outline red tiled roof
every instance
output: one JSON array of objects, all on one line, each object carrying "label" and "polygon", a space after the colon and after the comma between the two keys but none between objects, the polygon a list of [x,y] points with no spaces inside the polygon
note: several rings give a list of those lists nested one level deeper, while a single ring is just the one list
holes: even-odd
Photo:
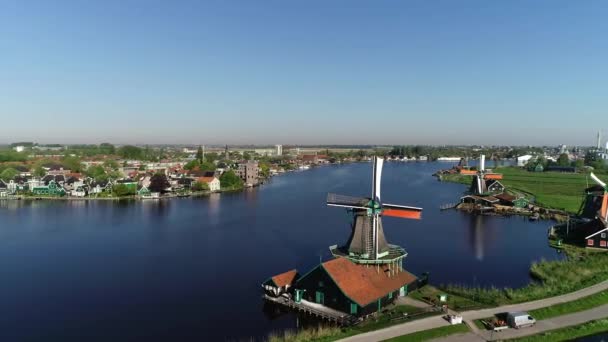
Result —
[{"label": "red tiled roof", "polygon": [[404,270],[390,277],[387,271],[388,266],[380,266],[380,272],[378,272],[376,266],[366,266],[354,263],[345,258],[337,258],[321,264],[344,294],[361,306],[365,306],[386,295],[390,292],[398,290],[399,288],[416,280],[415,276]]},{"label": "red tiled roof", "polygon": [[208,183],[212,182],[215,178],[216,177],[201,177],[197,178],[197,181],[202,182]]},{"label": "red tiled roof", "polygon": [[296,277],[297,273],[296,269],[294,269],[272,277],[272,281],[274,282],[277,287],[282,287],[286,285],[291,285],[294,281]]}]

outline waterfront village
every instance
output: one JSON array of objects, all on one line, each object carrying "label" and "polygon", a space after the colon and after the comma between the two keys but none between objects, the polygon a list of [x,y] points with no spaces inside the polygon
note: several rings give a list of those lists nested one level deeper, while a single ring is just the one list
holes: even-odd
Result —
[{"label": "waterfront village", "polygon": [[[108,144],[81,146],[41,145],[30,143],[14,143],[0,157],[0,199],[115,199],[122,198],[155,199],[196,195],[222,191],[231,191],[258,186],[272,176],[289,171],[308,169],[313,166],[336,161],[320,151],[309,151],[296,148],[284,150],[280,144],[270,148],[242,148],[216,147],[207,149],[203,146],[193,147],[139,147],[130,145],[118,147]],[[354,161],[356,157],[342,156],[339,162]]]},{"label": "waterfront village", "polygon": [[[464,160],[485,153],[496,164],[508,159],[514,160],[517,166],[531,168],[538,172],[546,167],[548,171],[575,172],[603,164],[608,158],[605,148],[592,149],[557,147],[456,147],[405,146],[383,147],[359,146],[301,147],[276,145],[266,147],[244,146],[137,146],[131,145],[117,146],[107,143],[96,145],[43,145],[30,142],[21,142],[0,148],[0,198],[11,199],[35,198],[40,199],[111,199],[124,198],[155,199],[167,197],[187,196],[222,191],[229,191],[258,186],[272,176],[293,170],[304,170],[323,164],[368,161],[375,155],[386,157],[387,161],[461,161],[459,165],[451,169],[438,172],[439,176],[458,174],[467,176],[476,174],[476,169],[468,166]],[[515,201],[519,207],[518,198],[512,198],[505,194],[503,201]],[[486,172],[485,178],[496,178]],[[495,180],[495,186],[503,186]]]}]

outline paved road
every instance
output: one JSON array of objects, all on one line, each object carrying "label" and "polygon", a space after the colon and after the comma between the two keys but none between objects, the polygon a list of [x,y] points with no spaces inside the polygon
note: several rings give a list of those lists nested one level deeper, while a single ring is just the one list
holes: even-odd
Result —
[{"label": "paved road", "polygon": [[[490,317],[497,313],[512,311],[526,311],[571,301],[597,293],[608,289],[608,280],[589,287],[567,294],[535,301],[487,309],[467,311],[460,313],[471,328],[472,325],[474,333],[485,339],[492,337],[479,330],[472,324],[472,320],[483,318]],[[496,334],[495,338],[513,338],[508,334],[514,334],[513,337],[523,336],[537,333],[559,327],[578,324],[591,320],[604,317],[608,317],[608,304],[594,309],[577,313],[553,318],[548,320],[540,321],[533,327],[519,330],[512,329]],[[379,330],[357,335],[341,340],[344,342],[358,342],[379,341],[416,332],[440,327],[449,325],[447,321],[440,317],[436,316],[408,322]],[[460,334],[455,337],[462,338],[460,335],[469,335],[467,334]],[[567,323],[571,320],[577,323]]]}]

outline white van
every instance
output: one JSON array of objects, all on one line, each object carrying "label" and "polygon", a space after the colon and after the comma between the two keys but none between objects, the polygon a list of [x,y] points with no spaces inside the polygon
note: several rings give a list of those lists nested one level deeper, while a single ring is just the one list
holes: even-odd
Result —
[{"label": "white van", "polygon": [[507,314],[507,323],[513,328],[519,329],[520,328],[532,326],[536,323],[536,320],[526,312],[511,312]]}]

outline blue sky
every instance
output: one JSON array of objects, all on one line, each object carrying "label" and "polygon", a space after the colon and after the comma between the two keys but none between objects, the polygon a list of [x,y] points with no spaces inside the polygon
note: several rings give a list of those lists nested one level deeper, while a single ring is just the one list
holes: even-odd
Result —
[{"label": "blue sky", "polygon": [[327,1],[4,1],[0,1],[0,117],[3,126],[0,143],[20,140],[69,143],[110,141],[115,143],[344,144],[593,144],[598,128],[608,129],[608,1]]}]

